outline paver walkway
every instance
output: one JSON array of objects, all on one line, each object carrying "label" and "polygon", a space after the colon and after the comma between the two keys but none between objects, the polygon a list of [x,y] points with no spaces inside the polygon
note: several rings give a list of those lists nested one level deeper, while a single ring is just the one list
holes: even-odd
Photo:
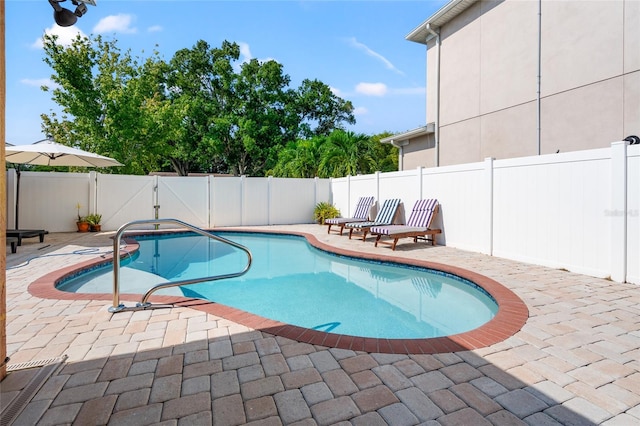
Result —
[{"label": "paver walkway", "polygon": [[67,356],[58,366],[13,370],[0,384],[0,408],[4,409],[23,397],[32,379],[49,367],[50,375],[16,418],[14,425],[100,424],[233,425],[243,424],[464,425],[537,425],[570,424],[640,425],[640,287],[443,247],[404,243],[395,250],[331,234],[317,225],[268,227],[312,233],[328,245],[402,257],[426,259],[472,270],[501,282],[524,300],[531,316],[520,332],[500,343],[478,350],[430,355],[394,355],[360,352],[309,345],[257,331],[188,307],[109,314],[107,301],[37,299],[25,290],[31,282],[47,273],[111,250],[110,234],[49,234],[43,243],[25,241],[16,254],[7,254],[7,330],[10,365],[26,365]]}]

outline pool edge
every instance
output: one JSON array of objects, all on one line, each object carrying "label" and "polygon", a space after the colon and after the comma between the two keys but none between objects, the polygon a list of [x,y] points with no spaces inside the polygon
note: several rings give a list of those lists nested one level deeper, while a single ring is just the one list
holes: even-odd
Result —
[{"label": "pool edge", "polygon": [[[491,295],[498,304],[498,311],[493,319],[475,329],[466,332],[444,337],[416,339],[388,339],[359,337],[322,332],[267,319],[251,313],[219,304],[191,298],[176,296],[151,296],[151,302],[195,309],[215,315],[259,331],[305,343],[321,346],[374,353],[403,354],[434,354],[479,349],[501,342],[517,333],[525,324],[529,316],[528,307],[515,293],[498,282],[481,274],[451,265],[413,259],[406,259],[384,254],[372,254],[338,248],[322,242],[312,234],[297,231],[255,230],[232,228],[224,228],[211,231],[294,235],[303,237],[314,247],[335,254],[383,262],[392,262],[438,270],[456,275],[476,283]],[[86,261],[48,273],[32,282],[28,287],[28,292],[33,296],[48,299],[71,300],[112,300],[112,294],[95,294],[70,293],[56,289],[56,284],[70,275],[97,265],[112,262],[112,255],[108,255]],[[141,295],[121,294],[120,300],[135,302],[140,301]]]}]

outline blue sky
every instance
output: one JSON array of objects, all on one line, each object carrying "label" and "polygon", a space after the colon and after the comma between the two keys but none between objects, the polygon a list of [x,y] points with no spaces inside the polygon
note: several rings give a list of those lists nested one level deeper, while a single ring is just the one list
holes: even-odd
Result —
[{"label": "blue sky", "polygon": [[[242,45],[242,59],[278,60],[291,78],[291,87],[296,87],[306,78],[319,80],[330,86],[339,96],[354,103],[357,123],[348,130],[371,135],[387,131],[398,133],[425,125],[425,46],[405,40],[405,36],[445,4],[446,0],[406,1],[260,1],[97,0],[97,6],[88,6],[88,11],[73,27],[63,28],[55,26],[52,8],[46,0],[6,0],[6,142],[19,145],[31,143],[43,138],[40,115],[58,109],[47,94],[39,88],[50,80],[51,70],[43,61],[41,38],[44,33],[57,33],[62,41],[71,39],[79,31],[86,35],[98,34],[118,40],[118,45],[122,50],[131,49],[133,56],[146,57],[156,48],[167,61],[179,49],[190,48],[200,39],[207,41],[212,47],[219,47],[224,39]],[[62,3],[63,7],[74,10],[71,0]]]}]

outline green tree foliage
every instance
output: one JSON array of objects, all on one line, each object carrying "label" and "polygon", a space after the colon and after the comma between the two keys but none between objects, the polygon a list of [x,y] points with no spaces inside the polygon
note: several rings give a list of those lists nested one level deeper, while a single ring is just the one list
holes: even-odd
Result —
[{"label": "green tree foliage", "polygon": [[114,157],[126,165],[119,172],[140,174],[170,168],[184,176],[191,171],[228,172],[238,175],[261,176],[276,165],[279,151],[298,138],[327,135],[334,129],[340,129],[343,123],[355,123],[352,104],[334,95],[328,86],[316,80],[305,80],[298,89],[289,88],[290,78],[284,73],[282,65],[274,61],[261,62],[255,59],[238,65],[240,52],[238,44],[224,41],[220,48],[212,48],[202,39],[191,48],[178,50],[167,64],[156,52],[147,59],[134,58],[129,51],[121,53],[115,41],[105,41],[99,36],[92,39],[77,37],[69,48],[58,45],[55,37],[45,37],[45,62],[55,71],[51,78],[58,86],[52,90],[52,99],[63,108],[61,118],[54,112],[42,115],[44,131],[54,136],[60,142]]},{"label": "green tree foliage", "polygon": [[309,139],[300,139],[287,145],[279,154],[277,163],[269,172],[272,176],[305,178],[312,177],[343,177],[347,175],[366,174],[377,172],[398,171],[398,156],[397,149],[389,144],[381,144],[379,140],[390,135],[390,133],[385,133],[369,137],[363,134],[358,134],[342,130],[335,130],[327,136],[316,136]]},{"label": "green tree foliage", "polygon": [[364,174],[371,170],[375,162],[373,155],[372,145],[366,135],[339,130],[335,130],[327,139],[323,146],[323,152],[318,173],[323,177],[339,177],[350,175]]},{"label": "green tree foliage", "polygon": [[52,90],[52,99],[63,109],[60,118],[55,112],[41,115],[44,131],[61,143],[116,158],[126,166],[109,170],[113,172],[136,174],[144,174],[156,168],[157,159],[163,157],[165,140],[176,136],[171,122],[176,120],[175,114],[163,100],[161,80],[166,65],[156,55],[143,62],[131,56],[130,52],[121,52],[114,41],[105,41],[99,36],[92,40],[78,36],[68,48],[57,44],[55,36],[45,36],[44,47],[46,56],[44,60],[54,71],[50,79],[58,85]]},{"label": "green tree foliage", "polygon": [[370,173],[376,171],[385,172],[398,171],[398,149],[394,146],[390,144],[384,144],[380,143],[380,140],[393,135],[389,132],[384,132],[370,137],[370,141],[372,150],[373,164],[374,170],[368,172]]},{"label": "green tree foliage", "polygon": [[283,149],[278,154],[278,159],[274,168],[269,171],[269,174],[277,177],[308,178],[319,177],[318,169],[322,158],[322,145],[328,137],[325,136],[316,136],[308,140],[302,139],[295,142],[291,142]]}]

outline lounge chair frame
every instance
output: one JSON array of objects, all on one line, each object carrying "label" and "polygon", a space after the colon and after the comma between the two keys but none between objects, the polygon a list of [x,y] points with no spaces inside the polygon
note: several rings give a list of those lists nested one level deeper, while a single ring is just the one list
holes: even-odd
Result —
[{"label": "lounge chair frame", "polygon": [[44,242],[44,236],[49,232],[45,230],[29,229],[15,229],[13,230],[6,230],[6,237],[13,237],[17,238],[17,245],[20,246],[22,245],[22,238],[28,238],[39,237],[40,243]]},{"label": "lounge chair frame", "polygon": [[375,197],[360,197],[357,202],[354,214],[352,218],[334,218],[325,220],[325,224],[328,225],[327,234],[330,234],[332,226],[339,226],[339,230],[333,230],[341,235],[347,223],[364,222],[369,220],[369,209],[375,205]]},{"label": "lounge chair frame", "polygon": [[362,231],[363,233],[362,239],[364,242],[371,228],[377,226],[391,225],[396,218],[401,201],[400,199],[387,199],[383,204],[374,221],[358,222],[347,223],[345,226],[349,229],[349,239],[352,239],[353,231]]},{"label": "lounge chair frame", "polygon": [[[432,246],[436,246],[436,235],[442,232],[440,229],[432,229],[430,226],[439,211],[439,205],[436,200],[422,200],[417,202],[409,220],[406,225],[393,225],[380,227],[379,232],[373,229],[372,234],[376,235],[375,248],[380,244],[390,245],[394,251],[398,242],[402,238],[413,238],[414,244],[419,240],[431,241]],[[425,217],[426,221],[425,226],[416,226],[420,224],[420,216],[424,216],[424,210],[419,210],[419,203],[435,203],[432,212],[429,216]],[[388,236],[390,240],[381,240],[383,236]]]}]

